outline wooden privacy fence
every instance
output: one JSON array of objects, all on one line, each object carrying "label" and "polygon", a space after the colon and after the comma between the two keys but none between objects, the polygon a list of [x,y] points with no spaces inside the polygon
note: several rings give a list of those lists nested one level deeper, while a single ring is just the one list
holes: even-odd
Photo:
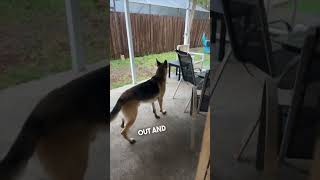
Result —
[{"label": "wooden privacy fence", "polygon": [[[141,14],[130,14],[132,31],[134,51],[136,56],[140,56],[153,53],[159,53],[164,52],[171,51],[175,49],[178,44],[183,44],[184,22],[184,17],[166,16],[151,15]],[[120,55],[124,55],[128,58],[128,49],[126,29],[124,13],[116,12],[110,12],[110,30],[111,34],[110,43],[110,51],[112,59],[116,59],[120,58]],[[194,19],[191,32],[191,47],[198,47],[202,46],[201,41],[201,37],[203,33],[206,33],[208,39],[210,36],[210,19]]]}]

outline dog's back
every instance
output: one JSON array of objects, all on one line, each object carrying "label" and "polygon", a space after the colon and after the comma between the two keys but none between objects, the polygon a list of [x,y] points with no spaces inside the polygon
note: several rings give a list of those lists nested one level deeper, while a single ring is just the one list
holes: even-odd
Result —
[{"label": "dog's back", "polygon": [[155,76],[150,79],[127,90],[122,94],[120,98],[123,99],[143,101],[147,101],[154,98],[159,95],[160,91],[159,84],[159,78],[155,77]]},{"label": "dog's back", "polygon": [[[151,79],[147,81],[137,85],[125,91],[120,97],[117,102],[115,106],[112,110],[110,114],[110,121],[114,120],[114,119],[121,110],[125,118],[123,118],[121,126],[123,129],[121,132],[122,136],[132,144],[136,142],[133,138],[129,138],[127,135],[128,130],[132,126],[136,119],[140,103],[144,102],[148,102],[152,103],[153,111],[156,118],[161,118],[157,114],[155,108],[154,101],[158,101],[160,106],[160,110],[163,114],[167,113],[162,109],[163,96],[165,92],[166,79],[167,69],[167,61],[164,61],[164,63],[160,63],[157,59],[157,64],[158,68],[156,74]],[[125,123],[126,120],[126,125]]]},{"label": "dog's back", "polygon": [[[108,80],[109,68],[105,67],[94,71],[74,80],[67,84],[51,92],[44,98],[40,102],[34,109],[23,126],[16,140],[5,157],[0,163],[0,179],[10,180],[16,178],[26,165],[28,161],[34,153],[36,151],[42,164],[53,179],[80,179],[85,170],[88,153],[89,142],[92,135],[97,128],[102,127],[107,128],[108,108]],[[74,169],[79,172],[66,172],[66,169]],[[73,161],[81,161],[82,167],[75,167],[79,165]]]},{"label": "dog's back", "polygon": [[112,121],[117,115],[120,111],[122,106],[126,103],[132,101],[141,102],[145,102],[152,101],[159,96],[163,95],[165,91],[166,78],[167,70],[167,64],[162,64],[158,62],[158,68],[156,74],[150,79],[144,82],[130,88],[123,93],[122,93],[113,109],[110,114],[110,121]]}]

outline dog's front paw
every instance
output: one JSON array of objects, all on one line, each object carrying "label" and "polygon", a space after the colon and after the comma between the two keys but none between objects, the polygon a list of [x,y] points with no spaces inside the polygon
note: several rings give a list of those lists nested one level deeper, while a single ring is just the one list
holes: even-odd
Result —
[{"label": "dog's front paw", "polygon": [[167,113],[164,109],[162,112],[163,116],[164,115]]},{"label": "dog's front paw", "polygon": [[135,144],[136,142],[137,141],[133,138],[130,138],[130,142],[129,140],[130,144]]},{"label": "dog's front paw", "polygon": [[160,116],[156,115],[155,116],[156,119],[160,119]]}]

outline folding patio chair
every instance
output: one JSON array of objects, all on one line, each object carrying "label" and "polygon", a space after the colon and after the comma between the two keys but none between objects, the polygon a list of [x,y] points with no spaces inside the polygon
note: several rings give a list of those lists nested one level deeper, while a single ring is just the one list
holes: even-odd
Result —
[{"label": "folding patio chair", "polygon": [[314,158],[314,150],[316,142],[317,133],[317,129],[320,125],[320,60],[320,27],[309,30],[308,35],[305,40],[304,46],[302,50],[301,59],[297,71],[297,78],[295,83],[293,97],[287,118],[282,119],[284,126],[280,131],[282,131],[282,137],[279,156],[280,162],[285,162],[285,159],[291,158],[298,159],[310,159]]},{"label": "folding patio chair", "polygon": [[[191,55],[193,64],[194,66],[194,70],[197,72],[201,72],[203,69],[203,63],[205,59],[205,54],[203,53],[192,52],[188,51],[190,50],[188,43],[187,45],[177,45],[177,50],[183,51],[189,53]],[[180,74],[181,76],[179,60],[174,60],[174,61],[169,62],[169,71],[173,65],[173,67],[176,67],[176,75],[178,75],[178,79],[180,82]],[[195,57],[197,56],[201,57],[198,59]],[[177,58],[178,59],[178,55]],[[170,71],[168,72],[170,73]],[[169,75],[170,78],[170,74]],[[174,99],[174,96],[173,97]]]},{"label": "folding patio chair", "polygon": [[[177,45],[177,50],[183,51],[189,53],[191,55],[194,68],[197,72],[201,72],[203,67],[203,63],[205,58],[205,54],[203,53],[191,52],[190,49],[190,45]],[[198,56],[201,58],[197,60],[196,56]]]},{"label": "folding patio chair", "polygon": [[195,144],[195,129],[194,131],[195,126],[195,122],[196,118],[200,111],[201,112],[208,112],[209,105],[211,96],[210,85],[211,70],[208,70],[205,75],[204,80],[202,84],[202,87],[199,95],[198,90],[195,86],[193,86],[192,91],[191,103],[190,108],[190,115],[192,116],[191,129],[191,149],[193,149]]},{"label": "folding patio chair", "polygon": [[[243,142],[245,142],[241,148],[237,158],[239,159],[243,151],[259,123],[267,114],[269,119],[265,121],[270,125],[274,125],[272,110],[276,112],[278,111],[278,104],[274,104],[277,100],[278,93],[276,88],[288,89],[292,89],[294,84],[296,65],[299,60],[296,56],[296,54],[280,48],[278,49],[273,49],[269,35],[267,18],[263,0],[224,0],[222,2],[225,20],[229,36],[234,57],[242,63],[246,68],[249,71],[245,63],[250,63],[265,73],[263,92],[264,94],[262,101],[262,105],[259,119],[254,124],[248,138]],[[261,151],[261,144],[258,143],[257,162],[257,169],[262,169],[261,164],[261,157],[263,154]],[[269,133],[264,137],[262,133],[260,137],[271,141],[274,136],[277,132]],[[260,129],[265,127],[260,123]],[[269,92],[268,96],[264,96],[266,92]],[[273,104],[273,108],[269,107]],[[267,103],[265,108],[265,103]]]},{"label": "folding patio chair", "polygon": [[[197,74],[194,70],[192,59],[190,54],[186,52],[178,50],[176,50],[176,54],[177,53],[180,65],[180,70],[182,74],[182,77],[177,86],[174,92],[173,98],[174,97],[181,84],[182,81],[186,82],[189,84],[190,84],[195,87],[199,88],[200,83],[202,82],[205,75],[205,71],[198,73]],[[190,103],[191,99],[190,97],[190,99],[186,105],[185,110],[185,112]]]}]

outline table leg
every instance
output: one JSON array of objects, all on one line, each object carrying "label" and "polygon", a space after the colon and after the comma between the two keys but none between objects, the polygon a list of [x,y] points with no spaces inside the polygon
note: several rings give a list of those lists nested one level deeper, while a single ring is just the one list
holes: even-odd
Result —
[{"label": "table leg", "polygon": [[258,140],[256,154],[256,169],[259,170],[263,170],[264,166],[264,158],[265,140],[265,135],[266,121],[265,123],[266,117],[266,104],[265,106],[266,100],[266,84],[264,84],[261,105],[260,113],[259,118],[260,123],[259,127]]},{"label": "table leg", "polygon": [[168,76],[170,79],[171,69],[171,65],[169,63],[169,71]]},{"label": "table leg", "polygon": [[181,68],[177,67],[178,71],[178,79],[180,82],[181,74],[180,69]]}]

